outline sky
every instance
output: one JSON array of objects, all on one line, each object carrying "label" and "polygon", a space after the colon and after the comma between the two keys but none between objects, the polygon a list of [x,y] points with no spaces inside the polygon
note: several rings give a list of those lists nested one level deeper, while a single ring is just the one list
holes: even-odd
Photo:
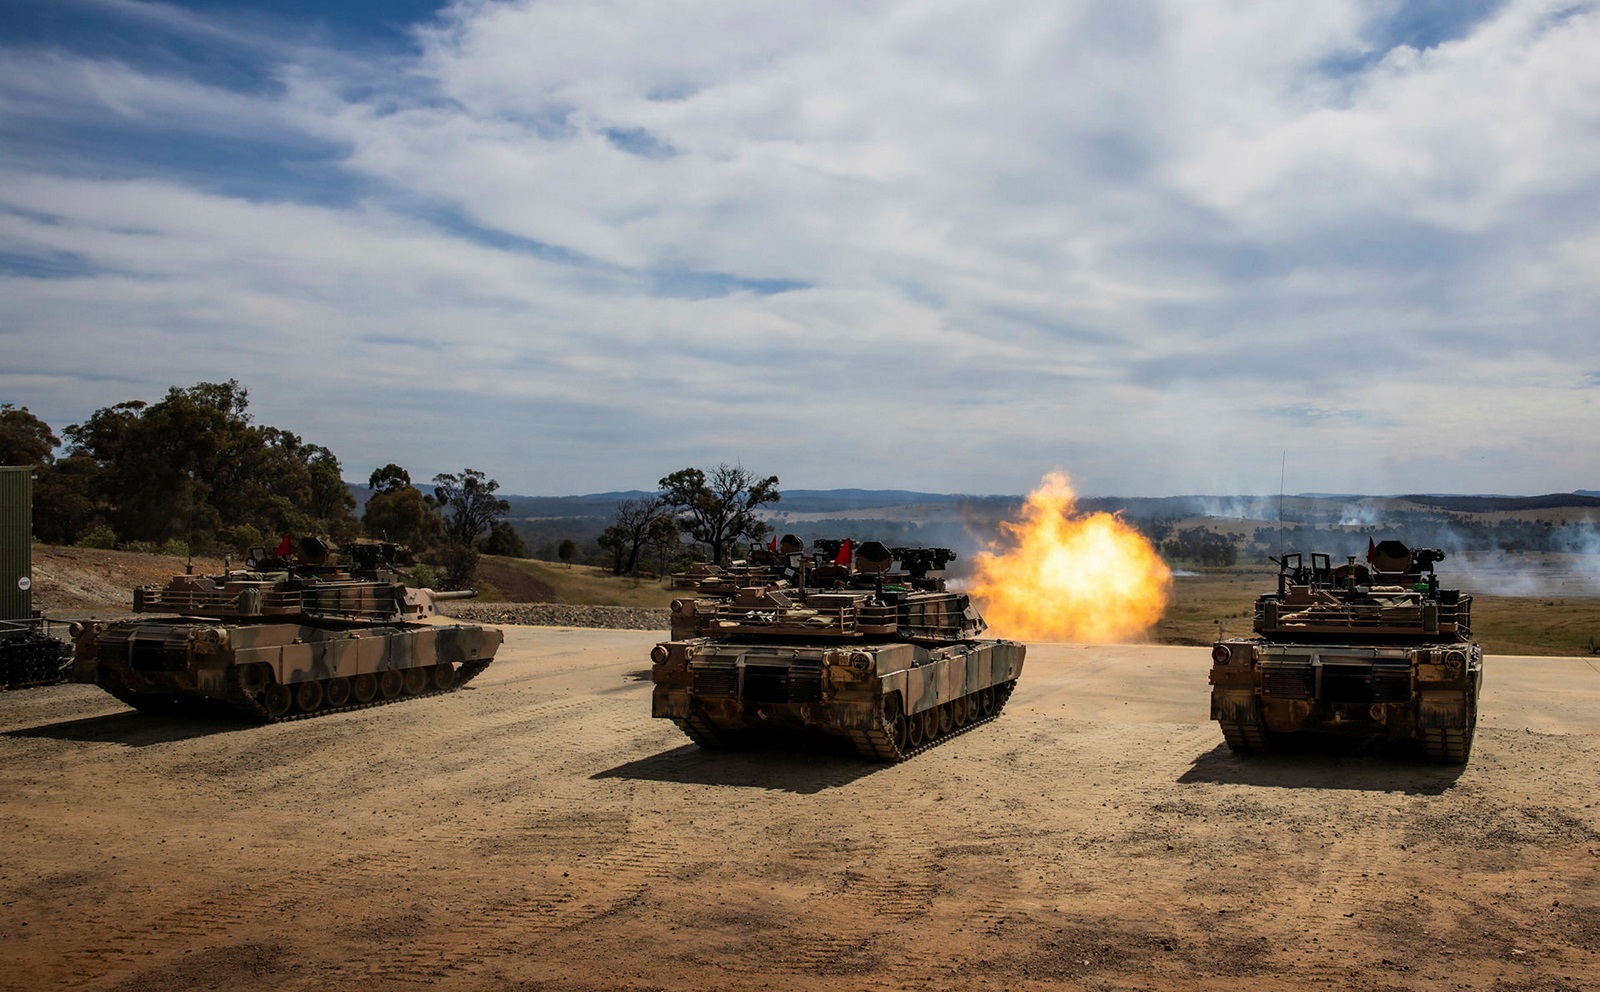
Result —
[{"label": "sky", "polygon": [[1208,0],[492,0],[356,2],[297,0],[6,0],[0,4],[0,395],[60,429],[116,402],[159,399],[171,386],[239,379],[257,419],[333,449],[352,482],[393,461],[419,479],[472,467],[527,496],[647,489],[676,469],[736,462],[787,487],[1023,494],[1060,468],[1084,495],[1307,492],[1539,494],[1600,485],[1600,0],[1320,0],[1315,5]]}]

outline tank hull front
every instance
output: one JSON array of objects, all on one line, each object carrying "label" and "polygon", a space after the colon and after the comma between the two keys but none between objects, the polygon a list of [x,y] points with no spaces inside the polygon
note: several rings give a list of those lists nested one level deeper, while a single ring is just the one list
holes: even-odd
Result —
[{"label": "tank hull front", "polygon": [[997,716],[1023,666],[1025,646],[1013,641],[966,641],[934,646],[902,642],[848,646],[725,642],[702,638],[665,643],[656,649],[652,716],[672,719],[699,743],[720,747],[764,731],[805,729],[850,738],[866,757],[895,761],[944,735]]},{"label": "tank hull front", "polygon": [[1286,644],[1243,638],[1220,641],[1213,649],[1211,716],[1218,722],[1231,749],[1244,754],[1271,751],[1274,740],[1295,734],[1308,737],[1373,736],[1419,741],[1429,759],[1464,763],[1470,750],[1483,671],[1481,648],[1469,643],[1424,646],[1349,644]]}]

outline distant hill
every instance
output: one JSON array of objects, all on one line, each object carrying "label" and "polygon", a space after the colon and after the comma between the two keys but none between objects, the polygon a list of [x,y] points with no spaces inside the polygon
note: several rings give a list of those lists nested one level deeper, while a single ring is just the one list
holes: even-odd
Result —
[{"label": "distant hill", "polygon": [[[1330,511],[1355,505],[1398,507],[1403,504],[1459,513],[1496,513],[1567,508],[1600,509],[1600,490],[1578,490],[1574,492],[1530,496],[1427,494],[1370,496],[1355,494],[1305,493],[1282,495],[1183,495],[1159,497],[1085,497],[1078,504],[1086,512],[1120,512],[1137,519],[1202,517],[1277,520],[1280,504],[1289,518],[1314,510]],[[838,514],[912,507],[933,508],[1010,507],[1021,503],[1022,495],[968,495],[899,490],[831,489],[782,490],[782,500],[767,509],[782,514]],[[619,502],[650,497],[653,491],[630,490],[563,496],[529,496],[501,494],[511,506],[510,517],[524,519],[613,518]],[[366,485],[348,484],[361,512],[370,493]]]},{"label": "distant hill", "polygon": [[[1600,551],[1600,490],[1532,496],[1427,494],[1365,496],[1350,494],[1308,493],[1277,495],[1188,495],[1157,497],[1090,497],[1079,500],[1078,511],[1118,513],[1167,549],[1169,542],[1199,529],[1226,535],[1246,561],[1264,556],[1283,544],[1339,551],[1364,548],[1369,536],[1402,538],[1411,545],[1452,549]],[[1000,537],[1002,521],[1017,519],[1022,495],[972,495],[852,488],[783,490],[781,501],[762,510],[779,534],[793,534],[806,544],[820,538],[877,539],[894,546],[950,547],[964,560]],[[508,518],[535,557],[553,558],[561,540],[577,541],[582,555],[615,519],[618,503],[653,496],[651,491],[633,490],[551,497],[502,494],[510,506]],[[359,503],[365,504],[366,486],[350,486]]]},{"label": "distant hill", "polygon": [[1566,508],[1600,508],[1600,494],[1569,493],[1526,497],[1488,496],[1431,496],[1411,495],[1396,498],[1415,504],[1459,512],[1475,513],[1494,512],[1509,512]]}]

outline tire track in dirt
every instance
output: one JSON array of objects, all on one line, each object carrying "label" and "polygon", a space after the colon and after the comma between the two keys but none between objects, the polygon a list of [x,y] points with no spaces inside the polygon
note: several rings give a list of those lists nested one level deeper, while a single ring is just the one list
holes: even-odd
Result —
[{"label": "tire track in dirt", "polygon": [[[73,949],[60,957],[63,987],[76,990],[107,987],[133,975],[161,967],[202,946],[213,947],[265,922],[280,919],[292,925],[293,907],[333,889],[348,889],[358,881],[389,877],[405,860],[404,855],[360,855],[323,866],[309,865],[240,886],[220,889],[175,910],[134,920],[105,919],[83,928],[94,935],[94,944]],[[151,947],[150,934],[162,937],[160,948]]]},{"label": "tire track in dirt", "polygon": [[[474,973],[487,960],[525,951],[530,942],[611,915],[635,903],[654,880],[672,875],[685,858],[683,845],[672,839],[624,834],[608,853],[592,858],[572,859],[573,867],[546,891],[502,893],[457,909],[460,922],[447,926],[445,931],[412,939],[399,947],[381,947],[372,959],[342,963],[307,985],[356,980],[428,983],[459,972]],[[539,831],[539,839],[550,852],[571,853],[565,843],[586,838],[582,828],[561,832]]]}]

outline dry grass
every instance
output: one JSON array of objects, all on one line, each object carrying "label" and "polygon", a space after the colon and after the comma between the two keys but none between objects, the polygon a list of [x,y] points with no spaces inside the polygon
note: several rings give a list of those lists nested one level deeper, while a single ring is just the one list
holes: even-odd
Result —
[{"label": "dry grass", "polygon": [[582,565],[568,565],[532,559],[495,558],[489,559],[527,574],[552,591],[551,602],[573,605],[599,605],[638,608],[664,608],[670,606],[671,601],[684,595],[683,591],[670,589],[663,580],[614,576],[607,568]]}]

